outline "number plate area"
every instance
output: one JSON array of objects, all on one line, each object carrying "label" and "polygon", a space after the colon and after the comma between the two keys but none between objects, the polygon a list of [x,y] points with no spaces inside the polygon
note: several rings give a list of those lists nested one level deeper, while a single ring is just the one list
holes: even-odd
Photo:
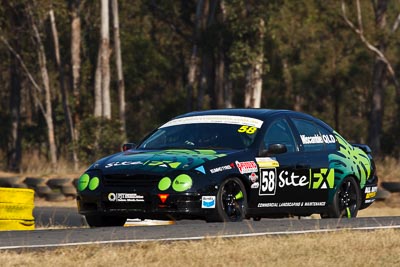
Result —
[{"label": "number plate area", "polygon": [[276,168],[272,168],[274,169],[260,169],[261,178],[260,180],[259,195],[262,196],[270,195],[274,195],[276,194],[277,180],[277,172]]}]

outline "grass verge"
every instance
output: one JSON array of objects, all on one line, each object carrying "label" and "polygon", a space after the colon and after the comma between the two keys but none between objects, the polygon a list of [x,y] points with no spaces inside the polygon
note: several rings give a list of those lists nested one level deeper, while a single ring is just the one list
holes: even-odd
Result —
[{"label": "grass verge", "polygon": [[378,230],[380,231],[359,232],[345,231],[330,233],[299,235],[222,239],[208,239],[200,241],[185,241],[154,243],[142,243],[125,245],[105,246],[93,246],[61,248],[53,250],[39,250],[22,253],[13,251],[0,251],[0,261],[3,266],[53,266],[57,265],[68,266],[211,266],[322,266],[400,266],[400,236],[398,230]]}]

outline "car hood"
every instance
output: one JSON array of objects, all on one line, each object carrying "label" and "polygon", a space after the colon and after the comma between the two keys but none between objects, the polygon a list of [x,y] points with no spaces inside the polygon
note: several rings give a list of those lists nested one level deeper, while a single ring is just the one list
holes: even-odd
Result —
[{"label": "car hood", "polygon": [[105,173],[112,173],[138,170],[136,171],[157,172],[164,172],[172,170],[190,170],[203,165],[207,162],[227,156],[238,151],[217,150],[201,150],[173,149],[166,150],[156,150],[158,151],[150,150],[130,150],[107,157],[95,163],[91,168],[100,169]]}]

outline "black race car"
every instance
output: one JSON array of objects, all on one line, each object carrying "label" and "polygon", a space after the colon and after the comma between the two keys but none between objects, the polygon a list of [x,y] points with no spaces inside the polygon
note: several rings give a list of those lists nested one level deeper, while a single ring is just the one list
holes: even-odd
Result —
[{"label": "black race car", "polygon": [[358,210],[368,207],[375,199],[378,180],[370,149],[367,145],[351,144],[325,123],[309,115],[293,111],[257,109],[224,109],[188,113],[177,117],[164,124],[150,134],[137,145],[125,144],[122,152],[101,159],[94,163],[79,179],[77,200],[79,212],[84,215],[90,226],[112,226],[123,225],[127,218],[180,220],[184,218],[203,219],[207,221],[240,221],[247,218],[258,220],[263,217],[291,216],[305,216],[316,213],[323,218],[356,217]]}]

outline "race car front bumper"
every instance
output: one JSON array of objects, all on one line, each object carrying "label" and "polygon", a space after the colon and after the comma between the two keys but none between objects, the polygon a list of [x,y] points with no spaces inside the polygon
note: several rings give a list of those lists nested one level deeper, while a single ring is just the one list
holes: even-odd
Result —
[{"label": "race car front bumper", "polygon": [[[111,192],[100,195],[90,194],[92,195],[78,195],[77,200],[79,213],[86,215],[118,216],[133,219],[172,219],[176,220],[183,219],[204,219],[210,214],[215,212],[215,202],[204,206],[204,197],[197,193],[171,194],[129,193],[118,193]],[[206,196],[210,198],[214,196]]]}]

